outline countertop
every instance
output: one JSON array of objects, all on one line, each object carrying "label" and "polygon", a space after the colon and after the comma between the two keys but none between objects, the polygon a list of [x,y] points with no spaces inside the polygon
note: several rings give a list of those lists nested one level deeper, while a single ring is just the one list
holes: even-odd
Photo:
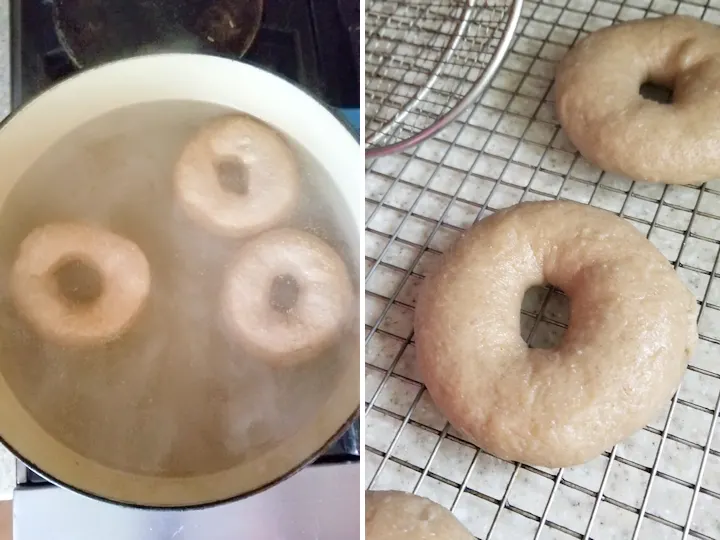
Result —
[{"label": "countertop", "polygon": [[[16,492],[14,500],[14,530],[16,538],[66,540],[94,540],[98,538],[109,540],[196,540],[200,539],[227,540],[241,538],[264,539],[328,540],[357,538],[360,527],[360,465],[356,463],[310,466],[272,488],[242,500],[199,510],[144,510],[109,504],[80,496],[66,489],[44,488],[21,489]],[[3,515],[0,505],[0,521]]]},{"label": "countertop", "polygon": [[[10,108],[10,65],[9,42],[9,0],[0,0],[0,117],[5,118],[9,112]],[[6,500],[12,498],[12,494],[15,484],[15,459],[13,455],[0,445],[0,500]]]}]

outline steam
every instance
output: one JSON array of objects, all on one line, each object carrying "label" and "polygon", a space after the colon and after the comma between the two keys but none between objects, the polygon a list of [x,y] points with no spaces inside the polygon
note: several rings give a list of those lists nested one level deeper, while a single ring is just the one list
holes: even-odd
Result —
[{"label": "steam", "polygon": [[[6,291],[6,278],[0,284],[0,372],[32,416],[54,437],[86,457],[110,467],[152,475],[192,475],[223,470],[278,444],[313,420],[331,392],[342,369],[331,355],[292,371],[275,370],[237,346],[219,323],[218,296],[227,265],[240,244],[234,240],[215,237],[193,224],[174,203],[172,168],[182,147],[199,126],[228,110],[196,102],[163,102],[117,110],[78,129],[35,163],[9,196],[0,215],[0,279],[6,276],[20,242],[34,227],[50,221],[72,219],[95,223],[131,239],[144,251],[152,270],[151,295],[135,325],[118,341],[84,350],[67,349],[42,341],[16,311]],[[290,225],[312,232],[329,242],[343,255],[353,273],[357,268],[358,239],[340,198],[317,163],[299,149],[304,185],[302,199]],[[173,49],[196,50],[203,45],[193,38],[171,43]]]}]

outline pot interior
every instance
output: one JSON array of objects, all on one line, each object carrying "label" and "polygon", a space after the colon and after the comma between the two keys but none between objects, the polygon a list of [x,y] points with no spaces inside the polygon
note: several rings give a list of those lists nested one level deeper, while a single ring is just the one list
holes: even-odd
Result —
[{"label": "pot interior", "polygon": [[[189,219],[173,198],[172,170],[183,146],[202,125],[222,115],[253,112],[251,107],[216,100],[207,86],[204,99],[190,91],[186,99],[162,95],[109,107],[72,125],[44,147],[27,139],[23,151],[37,153],[7,181],[0,212],[0,407],[3,411],[0,427],[4,440],[23,457],[57,481],[103,498],[140,505],[177,506],[204,504],[250,492],[282,477],[322,448],[358,406],[358,315],[330,349],[295,367],[276,367],[259,358],[229,337],[220,322],[218,305],[224,273],[244,240],[215,236]],[[146,255],[153,279],[147,304],[128,332],[109,344],[81,348],[58,345],[40,337],[14,305],[7,282],[20,242],[38,226],[67,220],[96,224],[133,241]],[[345,261],[354,285],[358,283],[358,227],[343,190],[320,157],[289,132],[281,130],[299,160],[303,180],[300,201],[285,226],[306,230],[328,242]],[[21,112],[2,131],[22,130],[34,119]],[[302,105],[306,96],[287,84],[289,97]],[[0,156],[10,140],[0,134]],[[80,90],[85,73],[74,80]]]}]

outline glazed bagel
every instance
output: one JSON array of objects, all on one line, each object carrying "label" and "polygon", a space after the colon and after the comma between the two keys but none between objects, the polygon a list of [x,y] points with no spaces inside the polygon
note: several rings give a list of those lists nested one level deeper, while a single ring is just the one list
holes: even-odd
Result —
[{"label": "glazed bagel", "polygon": [[225,325],[232,336],[248,350],[273,364],[287,366],[299,363],[315,357],[334,342],[348,322],[353,296],[351,282],[343,260],[330,246],[312,234],[294,229],[279,229],[262,234],[243,245],[237,257],[228,269],[221,297],[221,309]]},{"label": "glazed bagel", "polygon": [[[35,229],[21,242],[18,255],[12,267],[10,277],[10,292],[18,311],[43,338],[64,346],[88,346],[108,342],[120,336],[129,328],[143,308],[149,293],[151,279],[149,265],[142,251],[131,241],[101,228],[79,223],[53,223]],[[99,277],[99,288],[92,297],[80,298],[68,295],[74,291],[63,290],[60,276],[65,268],[74,264],[84,265]]]},{"label": "glazed bagel", "polygon": [[[557,117],[570,140],[585,158],[607,171],[619,173],[636,180],[674,184],[693,184],[720,177],[720,28],[687,16],[669,16],[624,23],[596,31],[580,42],[565,55],[556,72],[555,91]],[[643,98],[638,91],[646,81],[673,89],[672,104],[663,104]]]},{"label": "glazed bagel", "polygon": [[231,116],[215,120],[200,130],[185,147],[175,167],[174,176],[175,191],[180,205],[191,219],[217,235],[239,237],[253,235],[276,226],[292,212],[299,196],[300,180],[298,163],[292,150],[279,134],[266,125],[248,116]]},{"label": "glazed bagel", "polygon": [[[569,202],[536,202],[519,204],[480,221],[451,248],[438,271],[425,280],[420,292],[415,317],[417,360],[425,383],[433,400],[454,426],[482,448],[500,458],[545,467],[565,467],[587,462],[649,422],[677,389],[697,339],[696,301],[658,250],[628,222],[604,210]],[[529,349],[520,334],[520,306],[527,288],[545,283],[561,288],[571,299],[570,323],[561,343],[553,349]]]},{"label": "glazed bagel", "polygon": [[367,491],[365,495],[365,522],[366,540],[474,540],[474,536],[465,528],[451,512],[442,506],[428,499],[419,496],[397,491]]}]

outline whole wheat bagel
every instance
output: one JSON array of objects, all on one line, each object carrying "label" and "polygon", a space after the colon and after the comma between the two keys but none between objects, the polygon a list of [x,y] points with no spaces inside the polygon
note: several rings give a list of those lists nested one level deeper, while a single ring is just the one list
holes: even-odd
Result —
[{"label": "whole wheat bagel", "polygon": [[174,182],[177,200],[190,218],[208,230],[218,235],[238,238],[254,235],[277,226],[294,210],[299,195],[300,185],[299,165],[292,149],[279,133],[252,117],[244,115],[233,115],[216,119],[200,129],[184,148],[174,170]]},{"label": "whole wheat bagel", "polygon": [[[605,170],[623,174],[635,180],[676,184],[694,184],[720,177],[720,29],[713,25],[687,16],[669,16],[623,23],[596,31],[581,41],[567,53],[557,69],[555,87],[557,116],[568,137],[584,157]],[[647,81],[673,89],[672,104],[662,104],[642,97],[638,90]]]},{"label": "whole wheat bagel", "polygon": [[458,520],[451,512],[442,506],[428,499],[415,495],[398,491],[367,491],[365,497],[365,540],[474,540],[473,536]]},{"label": "whole wheat bagel", "polygon": [[[64,346],[92,346],[112,341],[127,331],[141,312],[150,293],[151,271],[144,253],[134,242],[102,228],[82,223],[64,222],[44,225],[33,230],[21,243],[10,276],[10,291],[15,304],[20,313],[43,338]],[[99,285],[92,295],[82,298],[78,293],[86,284],[76,280],[70,291],[62,286],[64,268],[76,264],[98,275]]]},{"label": "whole wheat bagel", "polygon": [[[417,357],[424,382],[438,407],[454,426],[485,450],[501,458],[546,467],[572,466],[588,461],[648,423],[678,387],[697,339],[696,301],[660,252],[628,222],[606,211],[572,202],[522,203],[480,221],[454,245],[435,274],[425,280],[419,295],[415,317]],[[520,306],[527,288],[545,283],[561,288],[571,299],[570,323],[561,343],[553,349],[529,349],[520,334]]]},{"label": "whole wheat bagel", "polygon": [[273,230],[255,237],[242,246],[233,263],[229,264],[221,296],[221,309],[223,321],[231,336],[248,350],[276,366],[291,366],[311,359],[330,346],[341,334],[350,317],[353,298],[352,285],[345,263],[333,248],[315,235],[299,230],[287,228]]}]

